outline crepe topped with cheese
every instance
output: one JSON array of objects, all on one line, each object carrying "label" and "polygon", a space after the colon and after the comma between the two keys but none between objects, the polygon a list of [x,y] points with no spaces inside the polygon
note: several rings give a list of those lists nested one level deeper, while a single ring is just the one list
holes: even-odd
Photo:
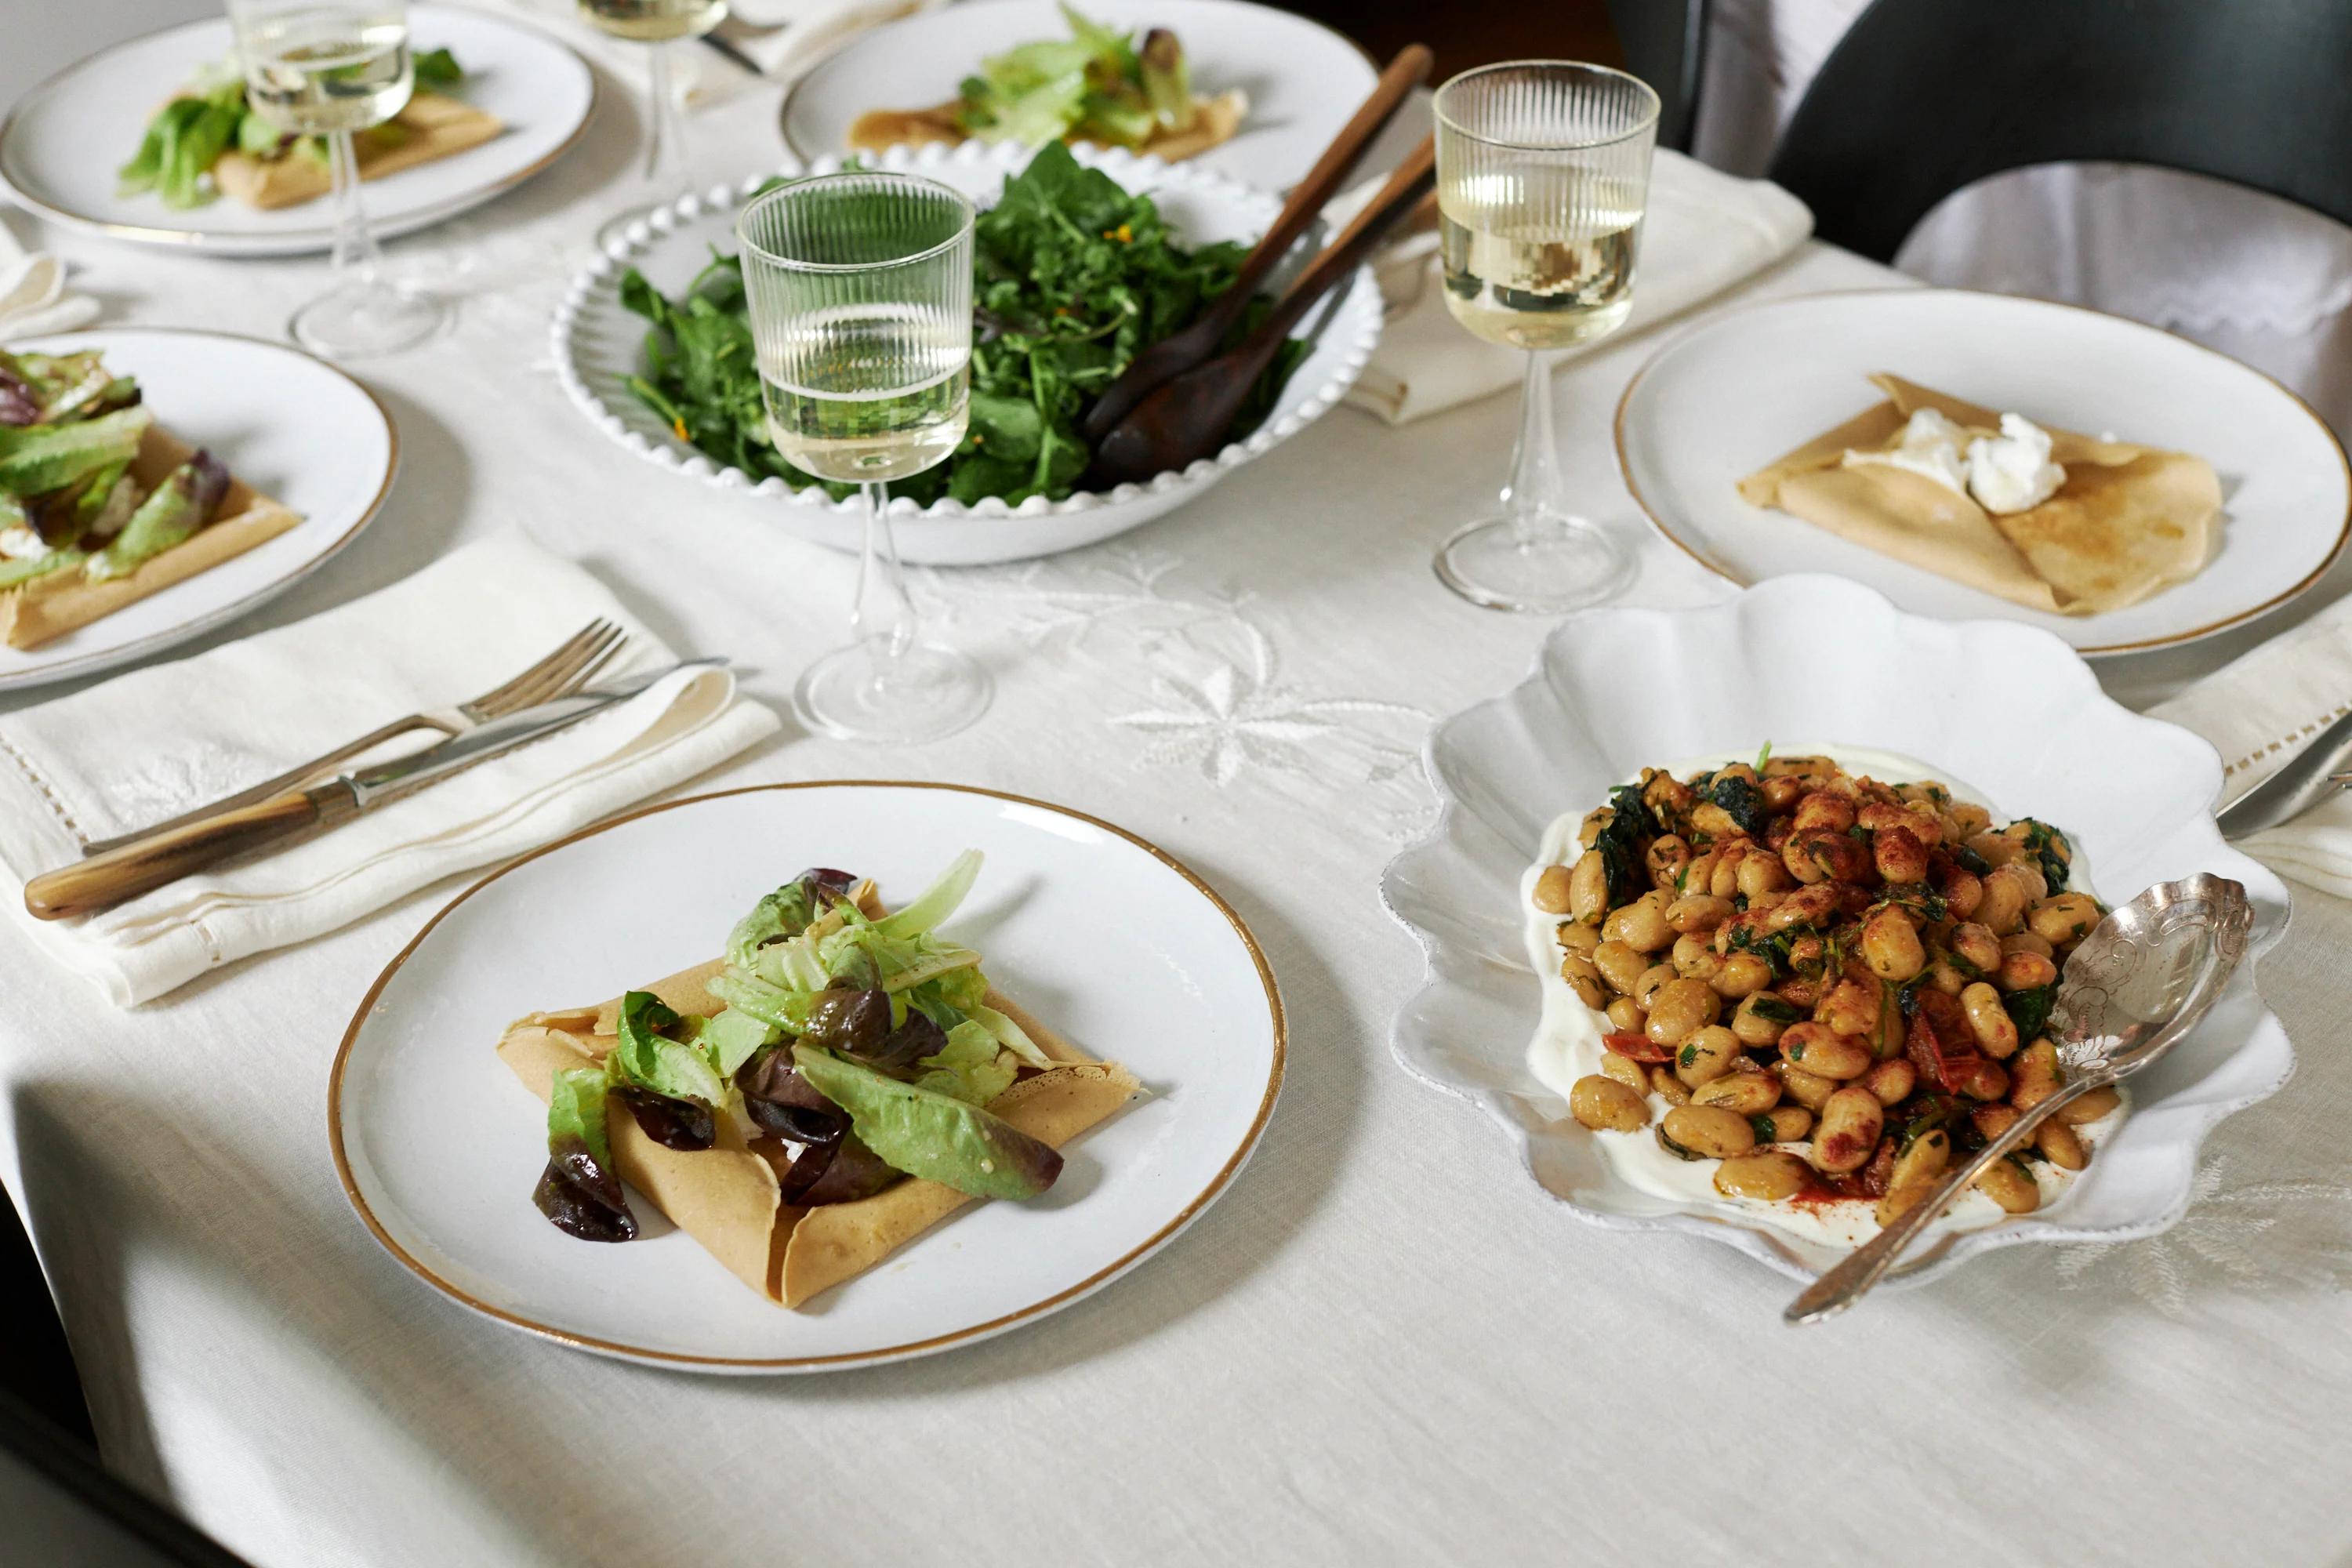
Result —
[{"label": "crepe topped with cheese", "polygon": [[[2029,607],[2070,616],[2086,616],[2128,606],[2200,573],[2219,547],[2222,521],[2220,482],[2210,464],[2200,458],[2029,423],[1882,373],[1871,378],[1887,398],[1738,481],[1739,493],[1752,504],[1777,508],[1885,554]],[[1973,472],[1957,485],[1951,464],[1909,441],[1923,416],[1948,420],[1965,434],[1970,449],[1993,452],[2022,429],[2047,437],[2046,461],[2063,472],[2053,490],[2017,510],[1996,510],[1982,498]]]}]

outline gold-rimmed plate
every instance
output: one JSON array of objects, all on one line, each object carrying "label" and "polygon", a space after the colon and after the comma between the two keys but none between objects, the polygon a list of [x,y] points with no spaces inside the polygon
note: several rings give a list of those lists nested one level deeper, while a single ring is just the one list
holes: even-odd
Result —
[{"label": "gold-rimmed plate", "polygon": [[[467,1308],[562,1343],[632,1361],[723,1374],[814,1371],[895,1360],[971,1342],[1038,1318],[1098,1289],[1163,1246],[1225,1190],[1265,1128],[1282,1079],[1286,1034],[1279,994],[1262,951],[1230,905],[1190,870],[1142,839],[1082,812],[954,784],[851,781],[754,786],[650,807],[583,831],[492,873],[436,914],[362,997],[330,1077],[329,1132],[344,1190],[365,1226],[403,1265]],[[1085,1048],[1129,1066],[1147,1093],[1070,1147],[1062,1178],[1038,1201],[972,1205],[872,1270],[793,1312],[753,1292],[639,1200],[646,1237],[618,1247],[578,1242],[553,1229],[530,1201],[544,1157],[544,1110],[492,1051],[506,1024],[533,1010],[590,1002],[707,959],[756,899],[811,863],[875,879],[887,897],[909,897],[966,847],[988,857],[974,893],[947,930],[984,952],[992,980]]]},{"label": "gold-rimmed plate", "polygon": [[[1626,387],[1616,416],[1616,448],[1624,480],[1655,528],[1705,567],[1743,586],[1790,573],[1826,572],[1866,583],[1908,611],[1948,618],[1999,616],[2044,627],[2086,655],[2115,654],[2189,641],[2234,626],[2285,603],[2315,584],[2352,536],[2352,478],[2342,445],[2307,405],[2267,376],[2218,353],[2135,321],[2056,302],[1962,290],[1904,288],[1779,300],[1706,319],[1667,341]],[[1882,371],[2039,422],[2199,455],[2219,472],[2226,513],[2221,548],[2200,575],[2127,608],[2081,618],[2035,612],[1872,551],[1785,513],[1749,505],[1736,491],[1737,479],[1859,412],[1880,395],[1865,378]]]},{"label": "gold-rimmed plate", "polygon": [[376,515],[389,492],[398,465],[399,439],[389,413],[367,388],[341,370],[289,345],[230,334],[184,329],[123,328],[93,330],[11,343],[16,351],[51,353],[100,349],[110,371],[138,378],[145,405],[173,437],[212,451],[238,478],[300,514],[301,522],[255,547],[33,648],[0,647],[0,692],[88,676],[144,658],[215,629],[293,587],[348,545]]},{"label": "gold-rimmed plate", "polygon": [[[32,89],[0,122],[0,185],[29,209],[68,227],[114,239],[236,257],[284,256],[327,250],[333,242],[333,213],[326,198],[267,212],[225,198],[188,210],[169,209],[156,195],[120,195],[116,171],[136,153],[148,120],[195,71],[230,58],[233,39],[224,16],[181,25],[126,41],[89,56]],[[370,222],[381,238],[413,232],[471,208],[539,173],[576,144],[592,117],[597,94],[594,75],[576,52],[528,23],[459,5],[421,3],[411,8],[411,39],[417,49],[448,47],[467,75],[457,95],[503,121],[504,132],[479,146],[365,184]]]}]

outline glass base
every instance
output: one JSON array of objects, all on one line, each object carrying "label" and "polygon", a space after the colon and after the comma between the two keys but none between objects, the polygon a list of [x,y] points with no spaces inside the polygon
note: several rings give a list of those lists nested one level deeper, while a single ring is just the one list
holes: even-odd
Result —
[{"label": "glass base", "polygon": [[1628,583],[1633,563],[1628,553],[1596,525],[1580,519],[1541,513],[1530,521],[1503,516],[1476,521],[1454,535],[1438,552],[1433,565],[1441,582],[1464,598],[1485,607],[1532,614],[1560,614],[1599,604]]},{"label": "glass base", "polygon": [[835,650],[807,667],[794,691],[795,710],[806,728],[842,739],[901,745],[940,739],[965,729],[987,709],[993,690],[988,672],[964,654],[938,644],[910,646],[894,663],[887,658],[887,641],[876,639]]},{"label": "glass base", "polygon": [[332,358],[351,358],[394,353],[417,345],[438,330],[446,318],[443,307],[430,297],[381,282],[354,282],[331,290],[302,306],[289,321],[289,331],[296,342],[315,353]]}]

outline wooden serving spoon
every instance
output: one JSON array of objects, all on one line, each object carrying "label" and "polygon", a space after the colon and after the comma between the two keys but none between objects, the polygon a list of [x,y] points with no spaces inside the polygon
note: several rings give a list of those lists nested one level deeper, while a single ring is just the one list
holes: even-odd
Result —
[{"label": "wooden serving spoon", "polygon": [[1182,467],[1220,448],[1244,400],[1302,315],[1331,288],[1350,277],[1364,258],[1398,224],[1413,215],[1434,184],[1433,138],[1424,138],[1372,200],[1297,280],[1263,323],[1234,349],[1171,378],[1149,394],[1122,421],[1101,437],[1093,464],[1080,482],[1085,489],[1100,490]]},{"label": "wooden serving spoon", "polygon": [[1212,356],[1253,297],[1265,275],[1285,256],[1328,204],[1370,142],[1432,69],[1433,57],[1428,47],[1415,43],[1402,50],[1381,76],[1370,94],[1290,195],[1273,226],[1244,261],[1232,285],[1191,325],[1145,348],[1088,408],[1078,422],[1080,432],[1089,442],[1097,442],[1152,390]]}]

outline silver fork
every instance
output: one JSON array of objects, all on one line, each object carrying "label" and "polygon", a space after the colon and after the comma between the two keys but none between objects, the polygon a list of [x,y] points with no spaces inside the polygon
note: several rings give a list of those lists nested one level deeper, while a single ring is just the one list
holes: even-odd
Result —
[{"label": "silver fork", "polygon": [[311,784],[339,770],[341,765],[402,735],[418,731],[434,731],[434,745],[488,721],[580,691],[614,658],[627,636],[617,625],[601,618],[592,622],[541,660],[501,685],[453,707],[423,710],[392,721],[331,752],[236,794],[119,836],[85,844],[80,853],[87,858],[158,832],[250,805]]}]

